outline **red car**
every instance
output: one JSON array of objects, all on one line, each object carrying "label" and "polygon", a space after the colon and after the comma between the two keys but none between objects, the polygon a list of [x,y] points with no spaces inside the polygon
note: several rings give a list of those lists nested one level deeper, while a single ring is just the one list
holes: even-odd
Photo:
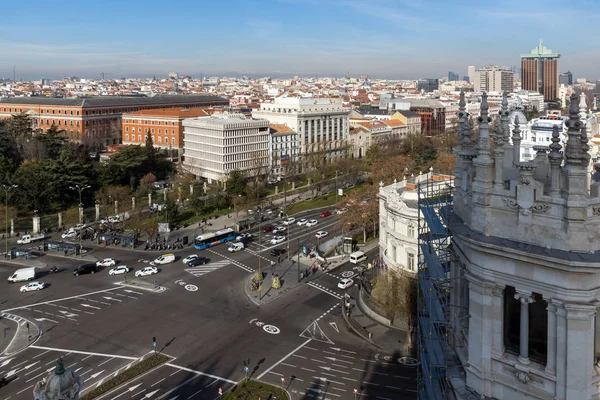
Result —
[{"label": "red car", "polygon": [[268,233],[272,232],[275,228],[274,226],[271,225],[263,227],[262,232],[264,233]]},{"label": "red car", "polygon": [[320,214],[321,219],[322,218],[327,217],[331,215],[331,212],[328,210],[326,210],[324,211]]}]

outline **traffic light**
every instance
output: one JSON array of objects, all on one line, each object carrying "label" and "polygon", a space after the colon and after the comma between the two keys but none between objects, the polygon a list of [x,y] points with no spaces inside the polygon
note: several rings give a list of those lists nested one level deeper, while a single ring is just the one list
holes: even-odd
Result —
[{"label": "traffic light", "polygon": [[153,337],[153,340],[152,340],[154,344],[156,341],[156,337]]}]

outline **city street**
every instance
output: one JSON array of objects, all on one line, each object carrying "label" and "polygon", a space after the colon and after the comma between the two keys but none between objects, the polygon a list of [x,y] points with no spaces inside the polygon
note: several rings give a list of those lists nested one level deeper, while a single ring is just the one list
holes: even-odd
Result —
[{"label": "city street", "polygon": [[[287,241],[276,245],[269,242],[273,235],[253,232],[254,240],[244,251],[229,253],[225,244],[198,251],[191,246],[177,252],[176,262],[159,266],[159,274],[136,278],[133,274],[162,253],[154,251],[132,251],[119,247],[94,249],[91,254],[99,259],[111,256],[134,270],[125,275],[109,276],[107,267],[95,274],[73,276],[72,271],[79,263],[73,259],[44,256],[44,263],[58,266],[63,272],[42,275],[39,279],[49,286],[38,292],[19,293],[22,283],[8,284],[5,279],[18,267],[14,265],[0,265],[0,283],[4,288],[0,297],[0,307],[4,313],[25,318],[40,327],[42,335],[31,347],[15,355],[0,360],[0,375],[11,379],[0,391],[2,399],[31,399],[33,385],[53,367],[59,357],[85,379],[85,389],[93,388],[129,366],[134,359],[154,350],[152,340],[156,336],[157,350],[174,358],[171,362],[129,383],[106,398],[217,399],[219,387],[225,391],[244,377],[244,360],[250,360],[248,376],[286,387],[294,399],[352,399],[358,389],[357,399],[391,399],[414,398],[416,369],[402,366],[395,355],[373,348],[350,332],[341,315],[340,302],[345,291],[336,287],[340,277],[353,274],[353,264],[346,264],[331,273],[321,273],[275,300],[258,306],[249,301],[244,292],[243,284],[248,275],[260,267],[265,270],[275,258],[268,254],[272,248],[287,248]],[[293,224],[288,227],[291,251],[295,252],[297,244],[316,245],[315,231],[326,230],[333,236],[335,220],[333,216],[321,219],[315,210],[301,217],[319,219],[319,224],[310,228]],[[191,253],[211,258],[208,264],[190,267],[180,261]]]}]

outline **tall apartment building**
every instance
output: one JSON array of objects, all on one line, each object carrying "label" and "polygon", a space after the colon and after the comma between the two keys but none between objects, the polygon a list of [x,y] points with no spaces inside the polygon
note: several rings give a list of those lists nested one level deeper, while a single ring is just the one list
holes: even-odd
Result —
[{"label": "tall apartment building", "polygon": [[552,101],[559,98],[559,64],[560,54],[554,53],[543,45],[541,39],[539,45],[528,54],[521,54],[521,73],[522,89],[527,90],[536,91],[544,95],[544,101]]},{"label": "tall apartment building", "polygon": [[226,113],[219,113],[206,118],[192,118],[183,120],[184,134],[184,158],[183,165],[185,169],[197,176],[207,179],[210,183],[214,181],[225,181],[230,171],[235,170],[246,171],[250,174],[270,164],[269,156],[270,136],[269,121],[264,119],[248,118],[242,114]]},{"label": "tall apartment building", "polygon": [[313,153],[324,153],[324,157],[329,160],[343,156],[349,132],[348,111],[343,109],[341,103],[332,103],[329,99],[318,98],[277,97],[272,103],[262,103],[259,110],[253,111],[253,117],[266,119],[272,123],[286,125],[298,134],[299,157]]},{"label": "tall apartment building", "polygon": [[573,84],[573,76],[571,72],[570,71],[566,71],[568,72],[562,73],[559,76],[559,85],[561,84],[567,86],[569,86]]},{"label": "tall apartment building", "polygon": [[476,70],[475,66],[468,66],[467,69],[467,74],[470,83],[473,83],[475,78],[475,70]]},{"label": "tall apartment building", "polygon": [[128,97],[106,96],[67,98],[17,97],[0,99],[0,119],[9,118],[14,114],[21,113],[28,113],[32,120],[33,127],[45,131],[53,125],[60,129],[65,131],[65,136],[71,140],[87,143],[93,146],[102,147],[119,143],[122,137],[122,125],[121,118],[123,113],[134,112],[141,110],[171,108],[186,108],[220,106],[228,106],[228,100],[215,96],[181,95],[163,95],[151,97]]},{"label": "tall apartment building", "polygon": [[214,110],[198,108],[186,109],[177,109],[172,109],[141,110],[136,112],[123,114],[122,119],[122,144],[134,144],[141,145],[145,144],[146,135],[149,130],[155,147],[164,148],[171,148],[183,151],[183,120],[187,118],[200,118],[210,116]]},{"label": "tall apartment building", "polygon": [[473,85],[474,91],[479,92],[504,92],[502,91],[512,92],[514,88],[514,72],[496,65],[490,65],[475,71]]}]

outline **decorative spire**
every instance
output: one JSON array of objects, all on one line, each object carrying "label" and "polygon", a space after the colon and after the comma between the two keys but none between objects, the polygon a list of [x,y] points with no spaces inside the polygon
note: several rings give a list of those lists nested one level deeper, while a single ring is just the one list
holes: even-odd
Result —
[{"label": "decorative spire", "polygon": [[519,164],[520,160],[520,146],[522,138],[521,133],[519,121],[516,115],[515,118],[512,138],[513,150],[513,165]]},{"label": "decorative spire", "polygon": [[503,138],[504,143],[508,143],[510,139],[510,122],[509,117],[510,113],[508,109],[508,95],[507,91],[504,91],[501,105],[500,118],[501,122],[501,126],[503,130]]},{"label": "decorative spire", "polygon": [[574,93],[571,96],[571,101],[569,111],[569,119],[566,124],[568,128],[567,132],[568,138],[565,150],[565,163],[568,165],[581,165],[582,163],[581,134],[580,130],[582,126],[579,115],[579,96]]},{"label": "decorative spire", "polygon": [[580,119],[585,120],[587,117],[587,110],[586,97],[584,93],[582,93],[581,97],[580,95],[579,109],[579,113]]},{"label": "decorative spire", "polygon": [[560,141],[560,137],[558,125],[554,125],[553,128],[551,142],[553,143],[549,145],[550,153],[548,154],[549,162],[559,164],[562,162],[563,156],[560,152],[562,148]]},{"label": "decorative spire", "polygon": [[458,118],[457,133],[457,146],[459,150],[465,146],[465,138],[468,133],[468,129],[467,124],[468,124],[466,108],[465,95],[462,89],[460,93],[459,107],[459,111],[457,114]]},{"label": "decorative spire", "polygon": [[489,107],[487,101],[487,93],[483,91],[480,112],[480,117],[478,117],[479,126],[478,149],[478,153],[477,157],[480,161],[484,161],[491,162],[490,155],[490,146],[491,148],[489,129],[489,123],[491,120],[488,113]]},{"label": "decorative spire", "polygon": [[591,157],[589,153],[590,147],[588,144],[589,141],[587,135],[587,126],[584,124],[582,124],[580,140],[581,144],[582,158],[582,165],[588,166],[590,161]]}]

